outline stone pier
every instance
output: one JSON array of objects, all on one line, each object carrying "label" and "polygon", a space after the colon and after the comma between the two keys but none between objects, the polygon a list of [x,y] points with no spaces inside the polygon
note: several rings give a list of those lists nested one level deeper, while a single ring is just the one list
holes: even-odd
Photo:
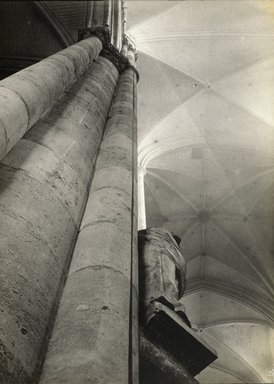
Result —
[{"label": "stone pier", "polygon": [[88,67],[101,51],[102,47],[102,42],[96,37],[90,37],[67,48],[5,79],[0,82],[0,158],[1,160],[19,140],[50,108],[54,106],[58,99]]},{"label": "stone pier", "polygon": [[59,298],[86,202],[98,151],[115,88],[118,72],[110,61],[99,56],[43,119],[39,120],[27,134],[22,138],[2,161],[0,168],[0,231],[1,255],[0,320],[1,336],[0,350],[1,354],[0,381],[10,383],[30,383],[42,358],[56,305]]},{"label": "stone pier", "polygon": [[41,379],[41,384],[76,384],[81,383],[106,384],[138,384],[138,302],[137,283],[138,279],[136,190],[136,172],[137,168],[136,149],[136,127],[135,74],[131,68],[120,75],[97,161],[96,168],[87,204],[72,258],[70,269],[60,304]]}]

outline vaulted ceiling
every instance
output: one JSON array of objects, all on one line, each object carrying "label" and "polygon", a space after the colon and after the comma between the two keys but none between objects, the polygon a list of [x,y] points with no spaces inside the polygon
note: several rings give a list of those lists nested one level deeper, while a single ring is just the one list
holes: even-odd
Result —
[{"label": "vaulted ceiling", "polygon": [[145,172],[144,183],[147,226],[157,226],[169,229],[182,237],[181,247],[187,262],[188,269],[186,294],[183,300],[194,329],[218,351],[219,359],[197,377],[203,383],[258,383],[274,381],[273,340],[273,263],[274,249],[273,234],[274,212],[274,1],[251,0],[231,1],[216,0],[164,1],[146,1],[128,0],[129,35],[135,40],[139,52],[138,67],[140,78],[138,93],[139,165]]},{"label": "vaulted ceiling", "polygon": [[[274,3],[270,0],[188,0],[182,1],[128,0],[128,32],[136,42],[139,53],[138,66],[140,77],[138,97],[139,165],[145,172],[145,192],[147,225],[168,228],[182,237],[181,244],[188,268],[186,293],[183,300],[193,327],[218,353],[219,359],[196,378],[203,384],[274,382],[273,287],[274,159]],[[77,41],[78,29],[86,24],[88,1],[0,1],[0,77],[4,77],[41,59]]]}]

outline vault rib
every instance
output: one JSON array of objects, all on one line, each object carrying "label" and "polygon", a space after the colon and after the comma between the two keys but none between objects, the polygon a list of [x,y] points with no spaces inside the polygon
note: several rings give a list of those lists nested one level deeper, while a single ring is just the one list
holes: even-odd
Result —
[{"label": "vault rib", "polygon": [[198,212],[198,208],[192,203],[188,200],[184,194],[180,192],[175,188],[168,182],[165,180],[160,176],[155,173],[148,168],[146,172],[160,181],[165,185],[168,187],[180,197],[197,213]]},{"label": "vault rib", "polygon": [[249,258],[227,234],[217,225],[216,224],[211,222],[211,225],[228,241],[237,251],[244,259],[250,266],[254,271],[255,273],[261,280],[268,289],[271,294],[274,295],[274,290],[271,284],[265,277],[258,269],[258,267],[254,265],[254,264]]},{"label": "vault rib", "polygon": [[[270,170],[270,171],[261,172],[252,178],[248,181],[243,184],[238,188],[234,188],[233,192],[231,192],[228,194],[227,194],[217,202],[210,210],[211,213],[217,208],[224,202],[238,192],[243,188],[248,185],[262,176],[269,174],[274,173],[274,170]],[[273,184],[273,181],[270,183]]]}]

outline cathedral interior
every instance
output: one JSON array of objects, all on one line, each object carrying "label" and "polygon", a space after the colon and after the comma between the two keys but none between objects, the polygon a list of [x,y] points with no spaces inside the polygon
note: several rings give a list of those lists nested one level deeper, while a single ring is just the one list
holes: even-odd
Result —
[{"label": "cathedral interior", "polygon": [[274,283],[274,1],[270,0],[100,0],[96,1],[0,1],[0,365],[0,384],[240,384],[274,383]]}]

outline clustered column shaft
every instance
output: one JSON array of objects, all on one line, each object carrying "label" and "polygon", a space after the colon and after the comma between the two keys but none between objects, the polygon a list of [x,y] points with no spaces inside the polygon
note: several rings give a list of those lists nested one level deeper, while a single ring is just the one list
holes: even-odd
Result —
[{"label": "clustered column shaft", "polygon": [[138,218],[138,229],[141,230],[146,228],[146,216],[145,197],[145,187],[144,183],[145,171],[142,167],[139,167],[138,174],[138,213],[139,211]]},{"label": "clustered column shaft", "polygon": [[86,71],[63,96],[50,112],[37,122],[33,127],[16,145],[2,161],[0,169],[0,209],[1,213],[0,226],[1,260],[0,279],[1,283],[0,292],[0,350],[1,354],[0,381],[15,383],[30,383],[35,374],[40,358],[43,354],[54,309],[59,298],[63,281],[73,248],[86,201],[97,153],[102,136],[118,76],[118,72],[112,63],[104,58],[98,57]]},{"label": "clustered column shaft", "polygon": [[127,45],[125,35],[125,3],[117,0],[105,0],[94,3],[87,17],[87,27],[78,35],[87,38],[52,56],[7,78],[0,82],[0,193],[0,282],[0,382],[22,384],[63,384],[106,383],[138,384],[138,285],[137,230],[137,179],[136,78],[134,54],[125,47],[120,55],[122,40]]},{"label": "clustered column shaft", "polygon": [[107,384],[117,384],[138,383],[138,336],[137,251],[136,174],[137,165],[136,158],[136,146],[135,73],[130,68],[120,75],[97,161],[95,173],[72,259],[69,273],[60,303],[53,333],[45,361],[41,384],[58,383],[76,384],[80,383]]},{"label": "clustered column shaft", "polygon": [[94,59],[100,52],[102,48],[102,42],[96,37],[92,37],[86,39],[31,66],[5,79],[0,82],[0,160],[38,120],[42,117],[45,112],[54,105],[63,92],[83,73]]}]

